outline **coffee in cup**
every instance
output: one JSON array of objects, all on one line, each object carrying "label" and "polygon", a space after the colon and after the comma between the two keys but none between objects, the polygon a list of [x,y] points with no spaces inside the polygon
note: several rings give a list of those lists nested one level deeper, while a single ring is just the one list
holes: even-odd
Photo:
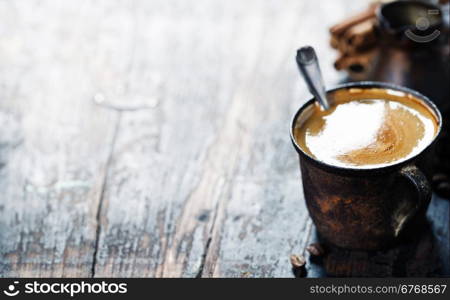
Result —
[{"label": "coffee in cup", "polygon": [[342,167],[367,168],[381,167],[413,157],[427,147],[434,139],[438,130],[438,117],[421,100],[411,94],[390,89],[372,88],[350,88],[337,90],[328,94],[332,107],[325,111],[318,105],[313,105],[299,116],[294,132],[295,138],[299,146],[307,153],[318,160],[328,164]]}]

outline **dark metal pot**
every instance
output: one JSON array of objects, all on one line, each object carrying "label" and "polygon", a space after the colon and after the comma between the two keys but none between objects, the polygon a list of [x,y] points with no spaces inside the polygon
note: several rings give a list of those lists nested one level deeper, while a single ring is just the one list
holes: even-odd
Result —
[{"label": "dark metal pot", "polygon": [[368,169],[340,167],[327,164],[319,161],[302,150],[294,138],[294,129],[298,118],[304,110],[313,104],[314,99],[309,100],[296,113],[291,124],[291,139],[294,146],[299,155],[304,195],[309,213],[315,224],[319,234],[325,243],[348,249],[375,250],[391,246],[402,233],[408,225],[420,218],[424,218],[426,210],[431,199],[431,191],[427,178],[429,174],[429,160],[433,150],[433,146],[441,130],[442,119],[439,110],[428,98],[412,90],[387,83],[371,82],[358,82],[341,85],[327,92],[355,87],[360,88],[385,88],[405,92],[413,95],[435,112],[439,122],[438,132],[434,140],[424,151],[409,159],[387,166]]}]

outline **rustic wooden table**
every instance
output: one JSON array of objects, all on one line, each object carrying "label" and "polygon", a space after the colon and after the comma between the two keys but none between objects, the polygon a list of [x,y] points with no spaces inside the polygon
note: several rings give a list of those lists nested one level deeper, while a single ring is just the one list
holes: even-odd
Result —
[{"label": "rustic wooden table", "polygon": [[[297,157],[290,143],[288,129],[291,115],[309,95],[294,64],[295,51],[300,45],[310,44],[317,47],[328,86],[342,77],[331,67],[336,54],[328,46],[328,27],[367,5],[366,1],[337,0],[307,1],[292,0],[282,1],[159,0],[145,1],[10,1],[0,1],[0,275],[4,277],[20,276],[109,277],[211,277],[292,277],[288,255],[301,252],[315,236],[302,196]],[[430,210],[444,265],[448,268],[449,230],[449,201],[435,199]],[[320,268],[310,268],[309,276],[322,276]]]}]

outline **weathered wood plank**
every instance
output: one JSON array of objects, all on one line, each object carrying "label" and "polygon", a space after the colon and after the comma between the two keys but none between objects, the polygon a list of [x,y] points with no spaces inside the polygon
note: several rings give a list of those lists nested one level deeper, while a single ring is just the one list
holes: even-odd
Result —
[{"label": "weathered wood plank", "polygon": [[[335,55],[328,46],[328,27],[354,10],[366,6],[366,1],[335,0],[319,1],[247,1],[201,0],[194,3],[181,0],[139,0],[60,3],[53,1],[0,1],[0,168],[0,276],[158,276],[291,277],[288,254],[301,252],[314,233],[303,202],[297,160],[288,137],[290,116],[308,95],[298,76],[293,57],[297,47],[308,42],[318,49],[327,83],[337,82],[339,75],[331,67]],[[437,214],[435,223],[440,243],[448,245],[448,214]],[[320,268],[309,273],[320,275]],[[95,93],[98,105],[92,102]]]},{"label": "weathered wood plank", "polygon": [[327,1],[316,4],[299,1],[244,1],[198,1],[195,6],[181,1],[170,1],[170,9],[161,2],[140,3],[135,16],[137,41],[131,82],[140,81],[144,94],[158,99],[158,107],[123,113],[120,127],[108,175],[101,221],[101,231],[95,276],[156,276],[165,277],[188,276],[289,276],[288,255],[309,239],[303,233],[311,226],[301,196],[301,189],[297,161],[288,138],[289,119],[302,100],[308,95],[298,76],[293,57],[298,46],[307,42],[318,47],[329,82],[335,82],[339,75],[330,71],[334,55],[328,48],[327,26],[342,18],[347,11],[349,1]]},{"label": "weathered wood plank", "polygon": [[[334,55],[328,45],[328,27],[349,13],[348,4],[344,1],[326,2],[325,7],[317,7],[317,2],[307,4],[291,11],[303,13],[300,19],[296,13],[290,15],[284,10],[280,12],[280,17],[272,23],[282,24],[291,18],[293,25],[289,32],[289,42],[285,44],[278,43],[276,53],[286,58],[283,64],[279,65],[280,69],[268,69],[267,72],[273,74],[272,78],[266,78],[261,93],[257,98],[266,105],[265,110],[259,113],[264,116],[259,120],[250,135],[250,147],[253,151],[244,152],[240,159],[243,163],[241,168],[236,172],[235,177],[244,179],[241,188],[238,183],[234,184],[230,198],[222,200],[227,204],[222,207],[224,218],[216,224],[212,242],[206,261],[203,276],[226,277],[293,277],[289,260],[290,254],[301,252],[310,238],[312,226],[302,196],[297,156],[293,150],[288,135],[288,129],[291,116],[299,105],[310,96],[298,77],[296,68],[293,58],[298,47],[307,43],[315,46],[322,60],[322,67],[328,87],[339,79],[331,66]],[[272,32],[274,36],[267,35],[267,44],[280,32],[288,31],[274,27]],[[276,78],[279,91],[274,91],[269,82]],[[352,9],[359,10],[366,3],[358,3],[362,6],[353,5]],[[260,132],[264,132],[265,139],[261,139]],[[320,9],[320,17],[314,12]],[[275,106],[269,105],[275,101]],[[309,34],[314,30],[314,35]]]},{"label": "weathered wood plank", "polygon": [[[224,126],[224,119],[236,118],[237,109],[227,112],[231,106],[245,105],[246,99],[231,100],[236,90],[245,88],[242,82],[252,73],[252,69],[257,62],[258,40],[261,34],[260,20],[256,20],[256,26],[247,21],[250,28],[246,34],[240,34],[240,28],[235,26],[233,18],[241,19],[241,8],[223,2],[210,3],[204,0],[195,8],[179,0],[167,8],[142,10],[138,14],[138,34],[147,36],[148,40],[142,39],[135,56],[137,65],[146,65],[146,70],[136,70],[133,76],[137,79],[144,77],[148,95],[159,98],[159,105],[153,109],[124,114],[108,178],[108,187],[105,193],[105,213],[102,220],[102,231],[96,269],[96,276],[196,276],[199,270],[210,230],[222,184],[226,181],[230,157],[223,159],[233,142],[230,138],[235,128]],[[155,85],[153,77],[166,79],[163,86]],[[230,142],[226,147],[218,148],[216,144]]]},{"label": "weathered wood plank", "polygon": [[[110,32],[100,22],[105,13],[77,2],[63,4],[53,1],[0,1],[0,10],[0,149],[0,277],[91,276],[97,236],[97,212],[105,178],[105,169],[110,153],[117,120],[117,113],[95,105],[91,99],[103,82],[108,84],[102,76],[120,71],[119,57],[110,53],[111,49],[119,48],[127,39],[120,40],[116,32]],[[124,30],[121,37],[128,36],[127,29],[118,24],[116,28]]]}]

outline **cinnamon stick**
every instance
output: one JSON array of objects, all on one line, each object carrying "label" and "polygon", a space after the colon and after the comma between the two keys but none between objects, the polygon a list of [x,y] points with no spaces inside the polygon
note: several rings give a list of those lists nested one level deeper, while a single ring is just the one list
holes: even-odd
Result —
[{"label": "cinnamon stick", "polygon": [[367,49],[371,47],[376,43],[375,26],[375,19],[369,19],[365,21],[355,25],[348,29],[344,34],[340,40],[338,44],[339,50],[343,53],[349,54],[361,51]]},{"label": "cinnamon stick", "polygon": [[376,53],[376,49],[372,49],[358,54],[352,55],[342,55],[336,60],[334,65],[337,70],[347,69],[352,72],[357,73],[363,73],[370,69],[373,59]]},{"label": "cinnamon stick", "polygon": [[330,42],[330,46],[335,49],[338,49],[339,47],[339,40],[335,35],[331,35]]},{"label": "cinnamon stick", "polygon": [[330,28],[330,33],[335,36],[338,36],[344,33],[346,30],[355,25],[362,22],[375,17],[375,12],[379,5],[379,3],[371,3],[367,10],[364,11]]}]

